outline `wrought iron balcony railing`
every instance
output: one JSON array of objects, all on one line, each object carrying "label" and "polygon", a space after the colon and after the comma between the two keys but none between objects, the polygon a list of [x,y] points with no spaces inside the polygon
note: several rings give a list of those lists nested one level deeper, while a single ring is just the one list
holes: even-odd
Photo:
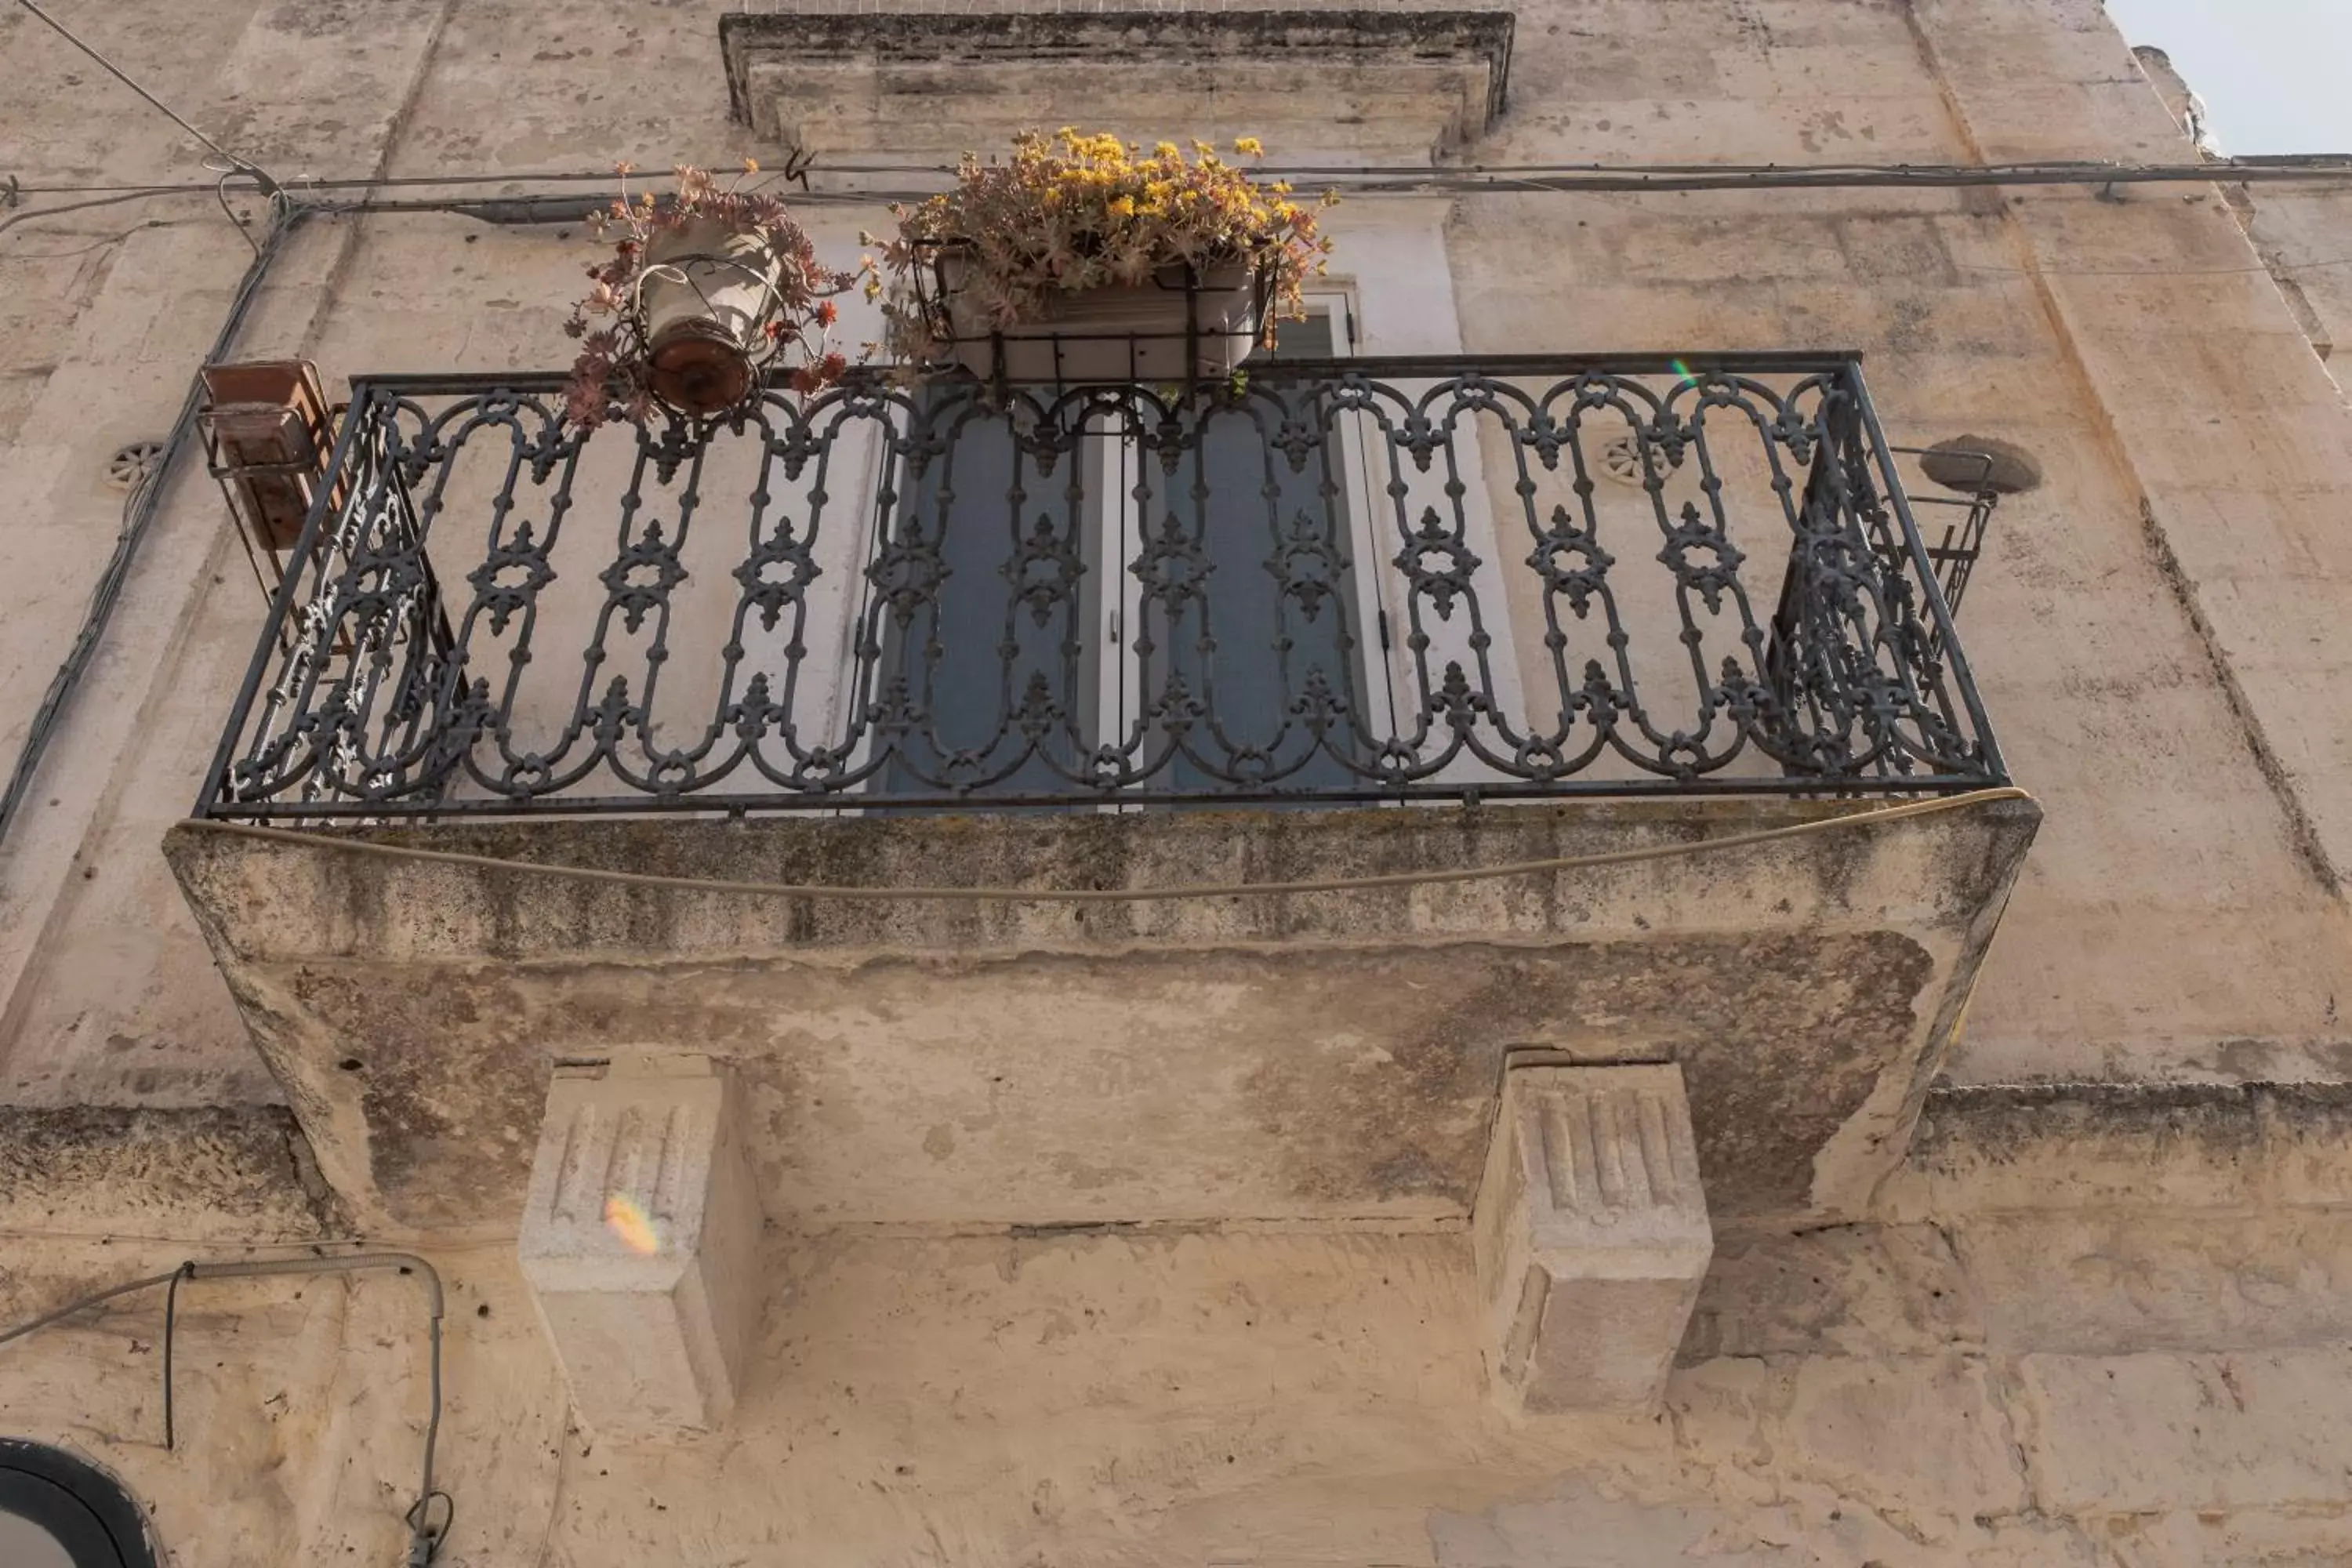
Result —
[{"label": "wrought iron balcony railing", "polygon": [[2001,782],[2003,770],[1936,578],[1852,356],[1753,355],[1704,361],[1525,358],[1268,362],[1213,387],[989,388],[963,380],[908,388],[866,372],[810,400],[776,391],[733,423],[562,427],[553,376],[404,376],[362,380],[233,712],[200,811],[236,819],[696,809],[726,811],[1711,792],[1945,792]]}]

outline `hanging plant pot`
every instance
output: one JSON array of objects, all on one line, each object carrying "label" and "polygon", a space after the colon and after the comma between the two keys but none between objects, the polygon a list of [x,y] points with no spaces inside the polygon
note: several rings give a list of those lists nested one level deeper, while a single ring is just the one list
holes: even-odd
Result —
[{"label": "hanging plant pot", "polygon": [[564,325],[581,347],[565,390],[565,423],[587,430],[616,416],[642,421],[658,407],[698,420],[732,415],[761,397],[772,370],[789,370],[786,384],[803,395],[817,392],[846,373],[847,361],[831,348],[828,331],[838,317],[831,297],[853,286],[867,270],[831,271],[819,264],[812,243],[778,198],[735,183],[722,186],[705,171],[683,165],[675,171],[677,191],[667,200],[627,192],[590,221],[614,246],[609,258],[588,268],[591,286]]},{"label": "hanging plant pot", "polygon": [[739,406],[749,397],[771,345],[767,327],[778,316],[783,258],[760,228],[704,217],[656,233],[646,243],[637,297],[638,329],[646,345],[653,395],[664,404],[691,416],[710,416]]},{"label": "hanging plant pot", "polygon": [[1220,379],[1230,374],[1260,342],[1265,292],[1259,268],[1243,259],[1196,269],[1181,262],[1163,267],[1148,281],[1050,294],[1039,320],[996,326],[965,285],[975,264],[967,251],[950,247],[937,258],[954,360],[982,380],[1026,383],[1171,382]]}]

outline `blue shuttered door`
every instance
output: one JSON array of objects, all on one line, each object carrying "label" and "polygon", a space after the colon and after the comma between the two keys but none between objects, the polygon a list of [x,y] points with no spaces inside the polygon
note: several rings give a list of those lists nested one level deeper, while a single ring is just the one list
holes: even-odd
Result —
[{"label": "blue shuttered door", "polygon": [[1141,433],[1100,421],[1045,459],[969,384],[939,389],[929,412],[941,447],[909,459],[897,515],[872,574],[884,596],[880,710],[897,723],[896,755],[876,782],[882,794],[1087,796],[1097,748],[1117,752],[1139,794],[1312,793],[1357,782],[1344,757],[1358,755],[1362,670],[1345,453],[1320,399],[1282,385],[1278,360],[1331,356],[1330,318],[1286,324],[1279,354],[1255,356],[1239,397],[1186,406],[1186,438],[1171,469]]}]

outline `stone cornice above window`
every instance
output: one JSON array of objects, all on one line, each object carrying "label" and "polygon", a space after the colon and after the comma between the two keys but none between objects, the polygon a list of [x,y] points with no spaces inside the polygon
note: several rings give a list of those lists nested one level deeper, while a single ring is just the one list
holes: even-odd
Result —
[{"label": "stone cornice above window", "polygon": [[1514,16],[1502,10],[1240,10],[725,15],[719,25],[735,115],[780,145],[821,156],[908,155],[942,158],[1003,148],[1016,131],[1073,124],[1147,140],[1260,136],[1279,163],[1425,161],[1478,138],[1504,108]]}]

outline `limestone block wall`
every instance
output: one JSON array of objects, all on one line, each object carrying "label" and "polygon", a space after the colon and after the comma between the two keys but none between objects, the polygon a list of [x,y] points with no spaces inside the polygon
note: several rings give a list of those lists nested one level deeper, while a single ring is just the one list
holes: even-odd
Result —
[{"label": "limestone block wall", "polygon": [[[2352,1246],[2341,1206],[2263,1202],[2138,1113],[2104,1126],[2011,1105],[1999,1151],[1937,1142],[1918,1174],[1942,1184],[1937,1215],[1789,1237],[1725,1234],[1660,1415],[1506,1417],[1485,1396],[1468,1237],[1212,1233],[773,1237],[761,1265],[771,1300],[751,1374],[725,1428],[705,1438],[636,1446],[577,1431],[509,1247],[439,1248],[450,1304],[440,1468],[459,1506],[446,1561],[478,1568],[710,1562],[1391,1565],[1460,1568],[1714,1562],[2179,1568],[2332,1561],[2352,1548],[2345,1274]],[[409,1281],[368,1278],[191,1286],[181,1300],[177,1452],[159,1447],[156,1298],[0,1353],[0,1426],[85,1452],[145,1499],[175,1565],[397,1560],[424,1419],[422,1322]],[[184,1252],[140,1240],[50,1245],[39,1278],[11,1269],[0,1302],[10,1320],[75,1288],[173,1265]],[[2096,1197],[2059,1207],[1972,1174],[2021,1157],[2072,1162]],[[197,1255],[237,1254],[217,1235]]]},{"label": "limestone block wall", "polygon": [[[2293,313],[2323,360],[2330,360],[2352,326],[2352,279],[2346,258],[2352,253],[2352,205],[2339,186],[2323,183],[2265,183],[2259,190],[2250,183],[2228,187],[2226,195]],[[2164,49],[2144,45],[2134,51],[2152,86],[2184,134],[2203,156],[2216,155],[2207,110]]]},{"label": "limestone block wall", "polygon": [[2352,200],[2340,186],[2290,183],[2233,189],[2231,197],[2268,270],[2319,355],[2327,361],[2340,383],[2344,372],[2338,353],[2352,342]]},{"label": "limestone block wall", "polygon": [[[579,1439],[505,1243],[452,1247],[446,1468],[464,1479],[451,1563],[882,1562],[1550,1564],[1570,1544],[1592,1562],[2180,1564],[2327,1561],[2347,1540],[2344,1079],[2352,789],[2340,647],[2352,424],[2307,335],[2218,192],[2187,188],[1567,197],[1492,194],[1430,203],[1457,337],[1470,349],[1858,346],[1897,439],[2000,435],[2036,453],[2051,482],[2003,508],[1961,627],[1997,731],[2047,815],[1918,1152],[1873,1223],[1797,1237],[1726,1235],[1660,1421],[1513,1425],[1485,1400],[1466,1237],[1223,1234],[772,1237],[761,1351],[730,1427],[705,1444],[628,1450]],[[0,1160],[0,1315],[8,1321],[114,1279],[261,1241],[320,1244],[341,1226],[172,888],[157,846],[194,795],[260,612],[209,480],[185,468],[171,486],[112,630],[0,862],[0,1091],[12,1160]],[[1519,6],[1509,106],[1480,162],[1882,162],[2180,155],[2179,132],[2094,0],[1531,0]],[[286,175],[506,174],[771,153],[728,119],[713,0],[617,10],[576,0],[206,0],[165,9],[55,0],[58,12],[213,134]],[[421,1416],[415,1300],[394,1281],[226,1287],[190,1302],[181,1355],[189,1445],[156,1447],[155,1302],[0,1351],[0,1427],[86,1450],[150,1500],[176,1563],[394,1560]],[[0,501],[12,523],[0,628],[0,746],[21,735],[113,543],[122,500],[101,477],[115,447],[165,426],[250,254],[202,191],[14,226],[0,235]],[[312,356],[326,373],[550,365],[581,235],[387,211],[312,218],[273,266],[236,352]],[[0,13],[0,169],[41,185],[205,181],[196,148],[14,7]],[[835,244],[878,215],[825,208]]]},{"label": "limestone block wall", "polygon": [[[2015,773],[2046,801],[2051,821],[1988,971],[1955,1073],[1964,1080],[2332,1079],[2347,1040],[2331,1008],[2348,976],[2337,878],[2344,833],[2329,639],[2339,489],[2352,470],[2341,402],[2218,195],[2202,188],[2147,187],[2110,202],[2087,190],[1472,196],[1416,207],[1447,260],[1458,341],[1470,349],[1859,346],[1894,437],[1917,444],[1968,431],[2014,438],[2042,458],[2052,482],[2003,509],[1962,630]],[[172,487],[127,600],[0,869],[0,1081],[16,1102],[179,1104],[272,1099],[153,853],[162,828],[186,808],[249,647],[259,605],[211,485],[184,471]],[[1519,11],[1509,105],[1481,161],[1962,161],[1981,156],[2178,156],[2178,132],[2119,39],[2088,0],[2014,0],[1994,8],[1857,0],[1645,6],[1561,1]],[[727,118],[714,4],[664,10],[604,32],[605,14],[574,3],[205,8],[194,43],[89,18],[93,37],[251,156],[319,175],[507,173],[772,152]],[[215,211],[177,200],[18,226],[0,247],[16,320],[3,406],[17,410],[3,480],[37,521],[1,652],[0,740],[18,736],[110,546],[121,499],[100,477],[115,444],[162,428],[248,253]],[[309,354],[334,379],[364,370],[478,370],[560,363],[562,303],[585,240],[560,225],[504,229],[451,215],[315,217],[275,265],[236,352]],[[190,146],[59,82],[88,64],[15,16],[8,121],[31,174],[58,183],[192,169]],[[828,245],[846,251],[877,213],[813,208]]]}]

